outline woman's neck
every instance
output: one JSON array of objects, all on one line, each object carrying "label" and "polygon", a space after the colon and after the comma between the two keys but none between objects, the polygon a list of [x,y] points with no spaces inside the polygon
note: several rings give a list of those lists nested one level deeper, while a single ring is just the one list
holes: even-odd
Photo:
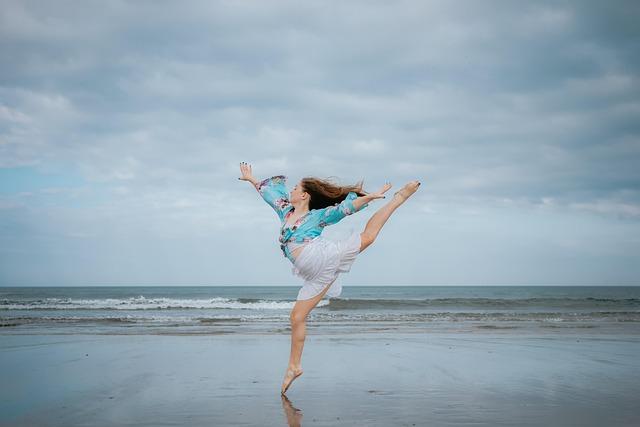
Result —
[{"label": "woman's neck", "polygon": [[293,208],[296,213],[296,215],[303,215],[309,212],[309,210],[308,203],[297,202],[299,203],[292,203]]}]

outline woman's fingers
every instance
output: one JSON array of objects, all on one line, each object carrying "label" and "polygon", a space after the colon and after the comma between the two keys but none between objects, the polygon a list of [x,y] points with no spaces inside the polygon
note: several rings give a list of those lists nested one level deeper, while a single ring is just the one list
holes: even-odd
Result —
[{"label": "woman's fingers", "polygon": [[251,165],[245,162],[240,162],[240,168],[242,175],[243,176],[238,179],[245,180],[249,180],[252,176],[252,174]]},{"label": "woman's fingers", "polygon": [[240,164],[240,168],[242,175],[242,177],[238,179],[246,179],[247,177],[247,172],[248,170],[247,165],[245,162],[241,162]]},{"label": "woman's fingers", "polygon": [[383,194],[387,191],[392,187],[391,183],[387,181],[379,191],[374,193],[370,194],[374,199],[380,198],[384,198],[387,197]]},{"label": "woman's fingers", "polygon": [[392,186],[390,182],[386,182],[383,186],[378,192],[378,193],[382,194],[389,190],[391,187]]}]

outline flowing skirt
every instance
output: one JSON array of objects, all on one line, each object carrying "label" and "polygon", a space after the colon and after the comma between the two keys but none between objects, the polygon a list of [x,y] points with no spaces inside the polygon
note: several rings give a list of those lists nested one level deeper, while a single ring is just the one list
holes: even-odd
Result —
[{"label": "flowing skirt", "polygon": [[333,283],[324,296],[330,298],[338,297],[342,291],[342,285],[335,281],[340,273],[349,272],[353,263],[360,252],[361,239],[360,232],[353,232],[347,237],[340,240],[330,240],[320,235],[307,244],[298,255],[292,269],[293,274],[304,279],[304,283],[297,296],[297,300],[305,300],[315,297],[329,284]]}]

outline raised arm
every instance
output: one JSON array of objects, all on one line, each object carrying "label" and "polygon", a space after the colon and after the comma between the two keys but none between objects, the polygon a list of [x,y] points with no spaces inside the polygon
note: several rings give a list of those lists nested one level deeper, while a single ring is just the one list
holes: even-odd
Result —
[{"label": "raised arm", "polygon": [[320,225],[324,226],[334,224],[338,222],[345,217],[363,209],[368,206],[369,196],[364,196],[358,197],[357,193],[353,192],[349,192],[345,199],[341,202],[323,209],[320,216],[321,221]]},{"label": "raised arm", "polygon": [[250,182],[262,197],[266,203],[270,205],[278,215],[282,222],[286,212],[290,206],[289,193],[286,187],[286,176],[282,175],[277,175],[260,181],[254,178],[251,171],[251,166],[244,162],[240,164],[242,175],[239,179]]},{"label": "raised arm", "polygon": [[366,196],[361,196],[356,198],[352,201],[355,211],[358,211],[367,206],[368,206],[368,202],[376,198],[371,195],[364,195]]},{"label": "raised arm", "polygon": [[337,223],[346,216],[359,211],[368,206],[370,201],[381,198],[385,198],[384,194],[392,185],[387,181],[380,190],[358,197],[357,193],[353,192],[349,192],[345,199],[338,204],[324,208],[321,214],[321,225],[324,226]]}]

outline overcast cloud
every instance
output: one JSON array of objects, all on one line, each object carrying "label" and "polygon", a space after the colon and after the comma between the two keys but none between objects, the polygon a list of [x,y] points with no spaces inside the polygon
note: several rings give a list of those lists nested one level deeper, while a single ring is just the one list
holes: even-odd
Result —
[{"label": "overcast cloud", "polygon": [[[303,176],[338,177],[345,185],[364,179],[365,189],[373,192],[389,179],[397,191],[407,180],[420,179],[420,191],[393,215],[373,245],[363,252],[349,274],[341,277],[344,284],[640,284],[640,6],[639,2],[377,1],[326,1],[58,2],[0,1],[0,285],[167,285],[298,284],[278,246],[278,217],[249,184],[238,181],[240,161],[250,162],[258,179],[284,173],[291,189]],[[378,200],[362,211],[325,230],[326,237],[337,238],[364,227],[369,217],[385,202]]]}]

